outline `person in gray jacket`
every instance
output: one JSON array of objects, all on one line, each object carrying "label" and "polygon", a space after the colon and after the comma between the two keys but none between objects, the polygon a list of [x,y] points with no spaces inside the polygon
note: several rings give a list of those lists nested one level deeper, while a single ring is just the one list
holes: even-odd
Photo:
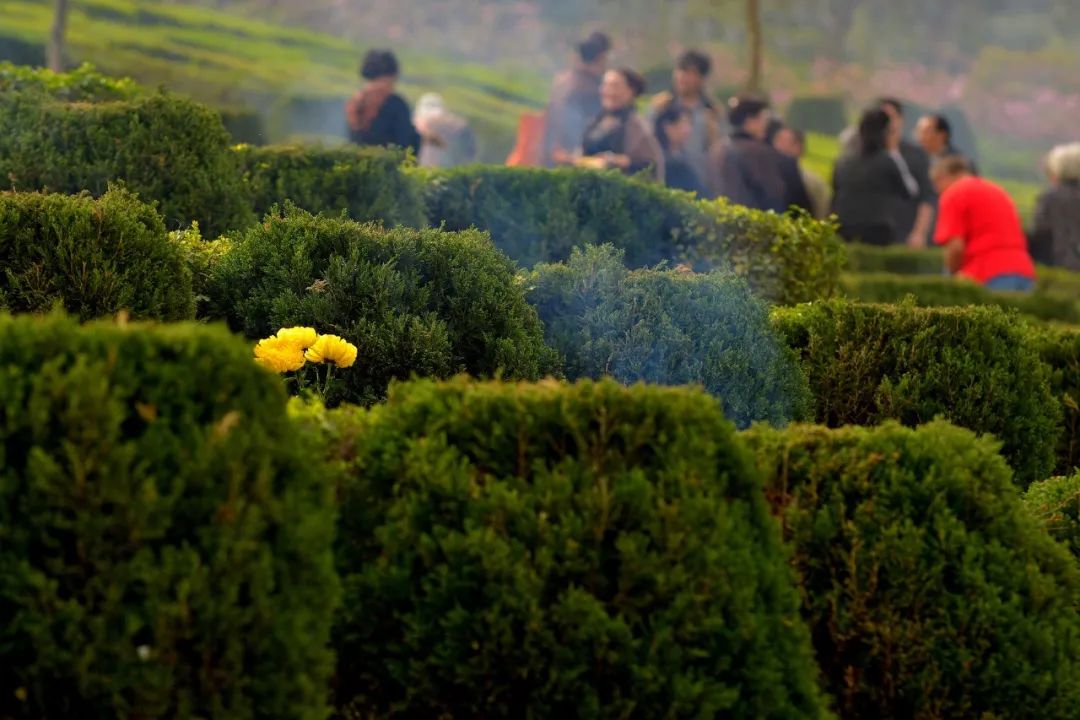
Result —
[{"label": "person in gray jacket", "polygon": [[477,152],[475,135],[464,117],[450,111],[446,106],[441,96],[433,92],[421,96],[414,113],[414,124],[421,133],[423,140],[417,159],[419,167],[440,168],[450,168],[475,162]]},{"label": "person in gray jacket", "polygon": [[1036,262],[1080,272],[1080,142],[1054,147],[1047,159],[1047,171],[1051,186],[1039,196],[1035,213],[1034,227],[1030,237],[1031,252]]}]

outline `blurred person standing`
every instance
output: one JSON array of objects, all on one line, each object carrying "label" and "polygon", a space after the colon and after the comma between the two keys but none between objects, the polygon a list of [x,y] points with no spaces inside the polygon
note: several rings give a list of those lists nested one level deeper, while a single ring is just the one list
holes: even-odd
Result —
[{"label": "blurred person standing", "polygon": [[726,140],[717,144],[710,153],[708,183],[711,196],[727,198],[730,202],[755,209],[783,213],[794,205],[812,212],[812,206],[795,160],[780,154],[773,146],[766,141],[771,119],[769,103],[765,99],[749,96],[739,96],[730,101],[728,118],[733,130]]},{"label": "blurred person standing", "polygon": [[1046,166],[1050,187],[1039,196],[1035,212],[1034,225],[1031,235],[1031,251],[1035,260],[1047,265],[1080,272],[1080,142],[1055,147],[1048,156]]},{"label": "blurred person standing", "polygon": [[609,54],[612,46],[608,36],[600,32],[594,32],[577,46],[573,67],[555,78],[545,118],[544,138],[541,150],[541,164],[550,168],[556,164],[556,156],[568,154],[580,146],[581,140],[589,124],[601,111],[600,87],[607,68]]},{"label": "blurred person standing", "polygon": [[822,177],[805,166],[801,161],[805,154],[806,142],[806,136],[802,130],[790,127],[776,121],[778,125],[770,128],[769,136],[771,144],[780,153],[795,160],[798,165],[801,176],[812,206],[812,215],[819,220],[827,219],[830,212],[831,197],[828,185]]},{"label": "blurred person standing", "polygon": [[995,184],[974,175],[967,160],[961,156],[948,156],[934,165],[932,178],[940,197],[940,212],[934,241],[945,248],[947,269],[952,274],[972,280],[994,291],[1029,292],[1035,287],[1035,269],[1015,204],[1005,190]]},{"label": "blurred person standing", "polygon": [[407,103],[394,91],[400,72],[399,62],[390,50],[372,50],[365,56],[359,71],[365,85],[346,103],[346,115],[350,141],[360,146],[397,146],[418,153],[420,149],[421,137],[413,124]]},{"label": "blurred person standing", "polygon": [[684,53],[678,58],[673,74],[673,90],[662,92],[651,99],[651,118],[654,122],[668,109],[682,109],[690,115],[691,133],[682,151],[686,160],[703,183],[708,174],[708,153],[723,137],[723,114],[709,98],[706,89],[706,82],[711,70],[711,61],[707,54],[692,50]]},{"label": "blurred person standing", "polygon": [[465,118],[449,110],[441,96],[435,93],[429,93],[422,96],[417,104],[414,114],[414,123],[423,138],[418,158],[419,167],[442,168],[449,168],[472,163],[476,158],[476,140],[473,132]]},{"label": "blurred person standing", "polygon": [[673,104],[659,113],[654,122],[654,134],[664,154],[665,182],[668,187],[696,193],[700,197],[707,197],[707,191],[702,180],[688,159],[687,147],[693,136],[692,112],[680,106]]},{"label": "blurred person standing", "polygon": [[888,246],[902,241],[903,237],[896,223],[897,207],[911,201],[919,192],[918,182],[911,175],[899,154],[900,136],[893,119],[883,109],[876,108],[865,111],[858,126],[858,148],[856,153],[842,156],[835,167],[833,181],[833,212],[838,216],[841,236],[849,242],[860,242],[877,246]]}]

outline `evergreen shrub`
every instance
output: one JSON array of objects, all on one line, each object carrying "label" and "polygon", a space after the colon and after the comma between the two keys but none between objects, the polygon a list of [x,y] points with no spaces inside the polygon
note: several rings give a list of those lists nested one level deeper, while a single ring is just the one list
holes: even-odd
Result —
[{"label": "evergreen shrub", "polygon": [[130,79],[108,76],[97,72],[93,65],[85,63],[72,71],[59,73],[43,68],[22,66],[0,61],[0,93],[32,91],[42,93],[56,99],[71,102],[95,102],[129,100],[147,91]]},{"label": "evergreen shrub", "polygon": [[864,274],[881,273],[890,273],[904,275],[924,275],[941,276],[944,272],[944,253],[937,248],[925,249],[915,249],[904,246],[894,246],[880,247],[859,243],[846,243],[845,247],[847,259],[846,269],[851,272]]},{"label": "evergreen shrub", "polygon": [[499,253],[483,233],[408,229],[385,230],[378,226],[311,214],[294,208],[267,216],[264,222],[231,239],[231,248],[213,265],[209,289],[211,316],[226,318],[233,329],[253,338],[267,337],[282,327],[302,325],[344,337],[359,348],[359,361],[336,381],[331,402],[371,403],[382,399],[391,379],[408,379],[411,375],[448,377],[465,371],[476,376],[502,375],[511,379],[536,379],[558,370],[557,354],[544,344],[543,328],[510,261]]},{"label": "evergreen shrub", "polygon": [[1050,379],[1051,389],[1061,406],[1063,425],[1057,449],[1056,473],[1067,475],[1080,469],[1080,329],[1065,327],[1046,327],[1032,324],[1031,335],[1042,359],[1051,369]]},{"label": "evergreen shrub", "polygon": [[778,339],[771,326],[765,304],[753,297],[744,280],[725,273],[697,274],[658,270],[626,270],[621,252],[609,245],[573,251],[567,264],[538,265],[529,278],[529,298],[544,322],[547,341],[563,355],[567,379],[611,377],[628,384],[639,381],[668,385],[699,384],[721,400],[725,415],[741,427],[758,420],[779,424],[805,417],[810,403],[808,386],[792,351]]},{"label": "evergreen shrub", "polygon": [[1033,484],[1024,495],[1024,501],[1027,507],[1044,526],[1050,535],[1066,546],[1076,559],[1080,559],[1080,473],[1065,477],[1056,477]]},{"label": "evergreen shrub", "polygon": [[345,716],[657,718],[664,717],[792,718],[825,717],[807,635],[798,615],[798,600],[775,521],[770,517],[757,474],[717,403],[698,391],[640,386],[628,389],[609,380],[568,386],[551,380],[537,384],[475,383],[461,377],[442,385],[429,380],[393,387],[388,403],[366,411],[347,408],[329,414],[330,443],[345,470],[336,560],[347,592],[334,634],[338,658],[336,689],[339,710]]},{"label": "evergreen shrub", "polygon": [[0,618],[0,718],[326,718],[327,682],[334,662],[327,638],[339,593],[333,562],[334,482],[323,470],[318,453],[302,445],[287,417],[280,380],[253,364],[250,349],[222,329],[181,324],[158,327],[79,325],[72,319],[0,316]]},{"label": "evergreen shrub", "polygon": [[86,195],[74,196],[0,192],[0,307],[14,313],[47,312],[57,305],[84,320],[128,311],[133,317],[173,321],[193,318],[194,308],[191,278],[180,250],[168,240],[159,214],[127,192],[114,189],[97,200]]},{"label": "evergreen shrub", "polygon": [[816,421],[833,428],[848,425],[876,425],[891,418],[913,427],[942,416],[960,426],[998,437],[1022,487],[1049,476],[1055,464],[1055,450],[1060,436],[1061,411],[1050,387],[1050,369],[1040,360],[1036,345],[1022,324],[996,308],[919,308],[909,303],[894,306],[854,304],[843,300],[773,310],[773,323],[800,357],[814,397]]},{"label": "evergreen shrub", "polygon": [[817,658],[841,719],[964,718],[1066,719],[1075,717],[1080,695],[1080,615],[1076,611],[1080,572],[1066,550],[1054,542],[1023,507],[1008,467],[999,456],[997,442],[938,421],[913,431],[890,422],[879,428],[756,428],[744,434],[765,475],[766,492],[794,549],[794,565],[802,583],[802,612],[811,629]]},{"label": "evergreen shrub", "polygon": [[139,95],[129,100],[105,102],[63,101],[33,90],[0,93],[0,126],[9,129],[0,135],[0,175],[16,190],[38,190],[74,194],[85,190],[96,196],[104,194],[112,184],[121,182],[147,202],[156,202],[169,228],[185,226],[196,219],[210,235],[247,226],[254,220],[235,156],[229,151],[229,138],[217,113],[192,101],[164,93]]},{"label": "evergreen shrub", "polygon": [[419,181],[413,176],[404,173],[402,167],[405,157],[402,152],[375,148],[349,148],[327,149],[292,146],[253,147],[240,146],[234,149],[241,163],[244,180],[254,196],[254,209],[260,217],[287,200],[310,212],[338,215],[345,211],[351,219],[359,221],[381,221],[388,226],[403,225],[422,228],[426,223],[424,204]]}]

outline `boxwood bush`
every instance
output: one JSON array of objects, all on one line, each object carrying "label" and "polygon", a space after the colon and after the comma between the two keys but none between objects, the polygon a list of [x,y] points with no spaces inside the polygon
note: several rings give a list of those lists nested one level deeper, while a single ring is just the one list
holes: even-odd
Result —
[{"label": "boxwood bush", "polygon": [[785,431],[759,427],[742,435],[756,453],[766,479],[766,491],[794,549],[794,564],[802,582],[802,613],[811,627],[817,657],[841,718],[1072,718],[1080,701],[1080,615],[1076,614],[1080,571],[1064,548],[1053,541],[1023,507],[996,442],[938,421],[912,431],[891,422],[875,429],[796,427]]},{"label": "boxwood bush", "polygon": [[356,221],[380,221],[389,226],[402,225],[421,227],[425,225],[425,210],[420,184],[415,176],[405,174],[401,167],[406,157],[400,152],[374,148],[361,149],[353,148],[326,149],[294,146],[255,147],[242,145],[234,149],[240,161],[245,182],[253,193],[255,210],[261,216],[287,200],[310,212],[339,215],[343,212]]},{"label": "boxwood bush", "polygon": [[510,262],[480,232],[446,233],[438,230],[394,229],[323,216],[291,208],[231,239],[229,250],[213,265],[209,286],[211,316],[226,318],[232,328],[252,338],[266,337],[284,326],[303,325],[345,337],[359,348],[359,362],[342,376],[330,400],[366,404],[382,399],[391,379],[406,379],[411,375],[446,377],[462,372],[484,377],[500,373],[511,379],[535,379],[558,370],[557,354],[544,344],[543,329]]},{"label": "boxwood bush", "polygon": [[628,390],[609,380],[568,386],[551,380],[538,384],[475,383],[461,377],[446,384],[424,381],[393,387],[388,403],[367,411],[339,410],[326,419],[334,451],[346,468],[336,555],[347,597],[334,634],[339,663],[335,687],[339,709],[345,716],[658,718],[664,717],[796,718],[825,716],[790,569],[751,462],[715,402],[699,391],[638,386]]},{"label": "boxwood bush", "polygon": [[217,113],[189,100],[163,93],[139,95],[129,100],[110,102],[66,102],[30,89],[20,92],[0,92],[0,126],[10,129],[0,136],[0,176],[16,190],[43,190],[73,194],[86,190],[95,195],[104,194],[112,183],[122,182],[145,201],[156,202],[170,229],[198,220],[208,234],[215,235],[229,229],[245,227],[254,220],[235,156],[230,152],[228,136]]},{"label": "boxwood bush", "polygon": [[429,222],[453,231],[474,227],[490,232],[495,245],[523,266],[566,261],[575,247],[608,243],[622,250],[630,268],[651,266],[665,260],[688,261],[700,270],[731,269],[746,278],[755,292],[768,299],[789,304],[832,295],[843,260],[843,249],[833,226],[802,216],[790,217],[754,211],[720,202],[700,202],[690,195],[611,173],[520,168],[471,167],[447,171],[418,173],[425,181]]},{"label": "boxwood bush", "polygon": [[961,426],[998,437],[1021,486],[1050,476],[1061,429],[1061,411],[1050,389],[1050,369],[1040,360],[1037,349],[1023,325],[996,308],[919,308],[909,303],[894,306],[854,304],[843,300],[773,310],[773,323],[799,355],[815,400],[817,421],[830,427],[849,425],[875,425],[892,418],[912,427],[942,416]]},{"label": "boxwood bush", "polygon": [[639,381],[668,385],[699,384],[721,400],[726,417],[743,427],[756,420],[780,424],[804,417],[809,410],[809,388],[792,351],[777,338],[769,322],[767,307],[753,296],[744,281],[727,273],[694,274],[657,270],[626,270],[621,253],[610,245],[573,251],[568,264],[539,264],[529,279],[529,298],[544,322],[547,341],[563,355],[566,376],[571,380],[609,375],[626,384]]},{"label": "boxwood bush", "polygon": [[43,68],[21,66],[6,62],[0,62],[0,93],[31,91],[43,93],[56,99],[71,102],[92,102],[129,100],[147,91],[129,78],[112,77],[98,73],[93,65],[85,63],[75,70],[59,73]]},{"label": "boxwood bush", "polygon": [[1033,484],[1024,495],[1024,501],[1027,507],[1044,526],[1050,535],[1065,545],[1076,559],[1080,559],[1080,473],[1069,476],[1053,478]]},{"label": "boxwood bush", "polygon": [[1080,468],[1080,331],[1076,328],[1043,326],[1032,324],[1031,335],[1042,359],[1051,369],[1050,379],[1052,392],[1060,403],[1063,419],[1063,430],[1059,439],[1056,472],[1069,475]]},{"label": "boxwood bush", "polygon": [[191,277],[179,248],[168,240],[160,217],[154,210],[124,191],[111,191],[97,201],[88,196],[47,195],[34,193],[0,193],[0,307],[11,312],[47,312],[58,305],[83,319],[112,315],[123,309],[136,317],[169,320],[191,319],[194,312]]},{"label": "boxwood bush", "polygon": [[936,248],[914,249],[904,246],[879,247],[858,243],[845,244],[848,271],[859,273],[891,273],[907,275],[927,275],[940,276],[944,274],[944,256],[942,251]]},{"label": "boxwood bush", "polygon": [[221,329],[184,325],[158,327],[87,325],[54,316],[45,318],[0,316],[0,643],[0,718],[324,718],[333,656],[326,643],[339,592],[332,557],[332,530],[335,520],[334,487],[315,454],[301,446],[287,417],[280,381],[251,363],[250,349]]}]

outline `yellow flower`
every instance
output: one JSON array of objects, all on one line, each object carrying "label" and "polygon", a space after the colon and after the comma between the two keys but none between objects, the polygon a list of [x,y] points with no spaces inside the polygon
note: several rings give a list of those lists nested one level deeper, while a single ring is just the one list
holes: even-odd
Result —
[{"label": "yellow flower", "polygon": [[332,363],[341,368],[351,367],[355,362],[357,355],[357,349],[354,345],[335,335],[320,335],[314,345],[308,349],[305,356],[310,361],[314,363]]},{"label": "yellow flower", "polygon": [[317,334],[315,328],[305,327],[280,328],[275,338],[297,347],[301,350],[305,350],[315,344],[317,338]]},{"label": "yellow flower", "polygon": [[304,351],[294,342],[289,342],[277,337],[271,337],[258,342],[254,350],[256,362],[277,373],[281,373],[298,370],[305,364]]}]

